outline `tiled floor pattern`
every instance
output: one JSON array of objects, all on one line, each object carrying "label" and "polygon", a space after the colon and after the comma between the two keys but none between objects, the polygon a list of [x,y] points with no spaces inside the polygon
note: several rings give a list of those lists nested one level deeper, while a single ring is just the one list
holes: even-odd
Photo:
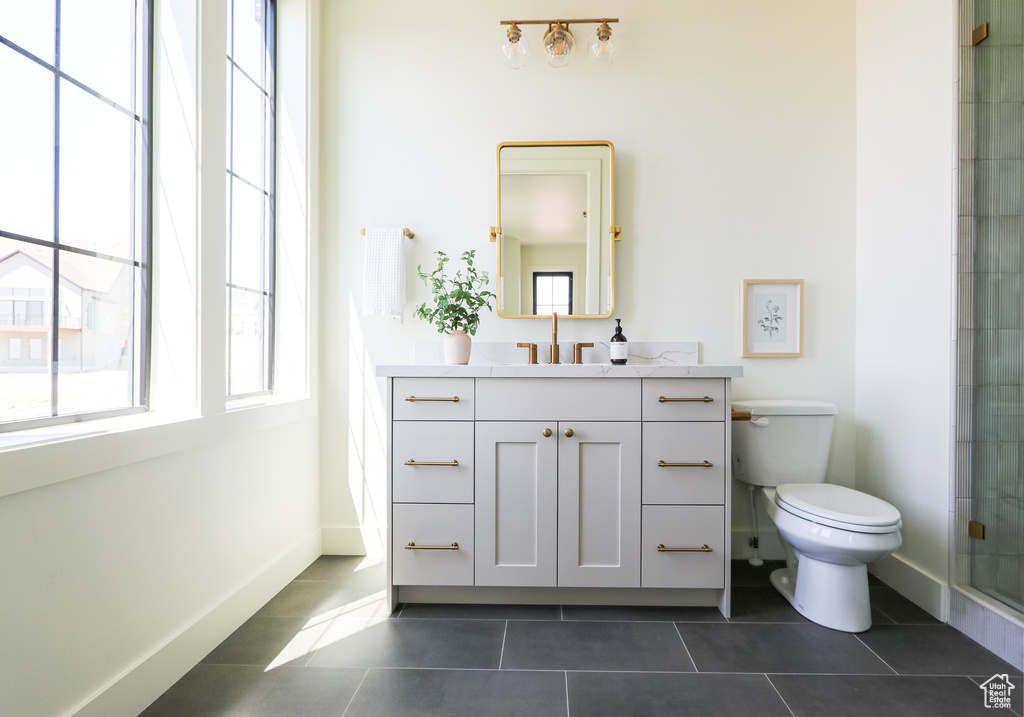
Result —
[{"label": "tiled floor pattern", "polygon": [[[384,606],[384,567],[356,558],[322,556],[146,710],[143,717],[460,717],[605,717],[730,717],[857,717],[890,714],[902,717],[1022,716],[1022,673],[872,578],[873,628],[857,635],[831,631],[803,619],[767,582],[772,563],[755,569],[740,560],[733,564],[733,617],[727,621],[715,608],[620,608],[561,606],[408,605],[389,616]],[[1013,684],[1011,709],[986,708],[983,682],[1006,673]]]}]

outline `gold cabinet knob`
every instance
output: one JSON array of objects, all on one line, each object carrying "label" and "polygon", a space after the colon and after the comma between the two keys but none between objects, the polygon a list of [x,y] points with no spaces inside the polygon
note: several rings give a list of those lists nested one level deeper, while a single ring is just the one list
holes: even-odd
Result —
[{"label": "gold cabinet knob", "polygon": [[545,437],[549,437],[553,434],[550,428],[545,428],[543,431],[543,436]]},{"label": "gold cabinet knob", "polygon": [[571,437],[574,435],[574,431],[570,428],[569,428],[565,430],[564,435],[567,437]]}]

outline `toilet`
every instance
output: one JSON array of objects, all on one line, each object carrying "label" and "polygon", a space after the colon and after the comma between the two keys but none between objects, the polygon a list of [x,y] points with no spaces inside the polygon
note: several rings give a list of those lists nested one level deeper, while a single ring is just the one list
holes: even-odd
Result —
[{"label": "toilet", "polygon": [[824,483],[836,406],[827,402],[792,400],[733,401],[733,410],[751,412],[751,420],[732,422],[733,475],[741,481],[760,488],[761,503],[776,526],[786,551],[787,567],[772,571],[771,582],[802,615],[823,626],[846,632],[862,632],[872,626],[866,565],[893,553],[901,544],[901,515],[892,504],[859,491]]}]

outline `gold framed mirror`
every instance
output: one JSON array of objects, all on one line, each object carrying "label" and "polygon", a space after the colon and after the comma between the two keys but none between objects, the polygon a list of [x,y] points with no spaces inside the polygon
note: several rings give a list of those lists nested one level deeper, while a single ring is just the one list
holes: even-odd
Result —
[{"label": "gold framed mirror", "polygon": [[573,141],[565,142],[507,142],[497,145],[498,222],[492,230],[492,240],[497,240],[497,312],[502,318],[527,318],[548,317],[553,313],[569,318],[608,318],[614,312],[614,244],[620,237],[620,228],[615,225],[614,202],[614,146],[609,141]]}]

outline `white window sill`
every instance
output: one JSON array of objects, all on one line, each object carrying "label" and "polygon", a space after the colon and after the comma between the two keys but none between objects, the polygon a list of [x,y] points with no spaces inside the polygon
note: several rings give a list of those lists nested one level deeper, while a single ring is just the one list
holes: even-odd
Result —
[{"label": "white window sill", "polygon": [[267,395],[241,402],[233,402],[224,413],[211,416],[174,417],[151,412],[0,434],[0,497],[45,486],[232,438],[315,416],[318,407],[314,399],[296,399]]}]

